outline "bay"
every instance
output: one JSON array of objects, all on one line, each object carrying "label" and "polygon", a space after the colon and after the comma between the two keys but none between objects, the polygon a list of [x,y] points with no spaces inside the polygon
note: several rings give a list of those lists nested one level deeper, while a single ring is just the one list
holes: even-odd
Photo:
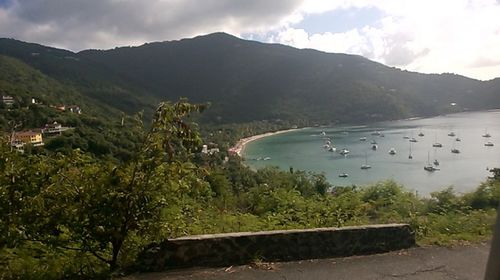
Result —
[{"label": "bay", "polygon": [[[267,166],[276,166],[284,170],[294,169],[324,173],[329,182],[337,186],[358,185],[365,185],[389,179],[393,180],[422,195],[427,195],[434,191],[439,191],[451,186],[459,193],[473,190],[490,175],[489,168],[500,167],[500,110],[461,113],[422,119],[392,121],[368,124],[361,126],[345,126],[308,128],[267,137],[248,143],[243,151],[246,164],[255,169]],[[425,171],[422,167],[435,159],[439,160],[439,170],[433,172]],[[328,138],[337,149],[337,152],[329,152],[323,147]],[[415,138],[418,142],[411,143],[411,154],[413,158],[409,160],[410,142],[405,137]],[[343,147],[351,151],[345,156],[338,153]],[[377,141],[378,150],[372,150],[371,141]],[[439,142],[444,146],[440,148],[433,147],[434,142]],[[370,169],[359,168],[366,162],[370,165]],[[452,153],[451,148],[461,150],[458,154]],[[338,176],[342,173],[348,173],[347,179]],[[388,154],[391,148],[395,149],[396,155]],[[495,145],[491,147],[483,145],[489,141]],[[491,134],[490,138],[482,137],[486,133]],[[454,131],[455,136],[447,136]],[[372,135],[379,131],[381,135]],[[360,141],[364,136],[367,141]],[[425,136],[418,136],[421,132]]]}]

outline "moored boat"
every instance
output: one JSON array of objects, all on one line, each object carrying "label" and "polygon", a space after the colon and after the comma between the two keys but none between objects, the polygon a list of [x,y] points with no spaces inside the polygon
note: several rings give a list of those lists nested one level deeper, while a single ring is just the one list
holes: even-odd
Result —
[{"label": "moored boat", "polygon": [[482,136],[482,137],[489,138],[492,136],[487,132],[487,129],[485,129],[485,132]]},{"label": "moored boat", "polygon": [[424,170],[431,172],[433,172],[439,170],[438,168],[437,168],[431,164],[430,163],[430,154],[428,151],[428,156],[427,165],[424,166]]},{"label": "moored boat", "polygon": [[363,164],[361,165],[361,169],[366,169],[364,170],[369,169],[372,167],[367,163],[367,154],[365,151],[365,164]]},{"label": "moored boat", "polygon": [[348,149],[344,148],[339,152],[341,155],[346,155],[350,153],[350,151]]}]

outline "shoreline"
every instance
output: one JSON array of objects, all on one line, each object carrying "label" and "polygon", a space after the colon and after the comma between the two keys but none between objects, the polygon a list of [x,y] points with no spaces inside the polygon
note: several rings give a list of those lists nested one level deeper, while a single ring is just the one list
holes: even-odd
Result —
[{"label": "shoreline", "polygon": [[275,135],[281,134],[299,130],[307,128],[305,127],[303,128],[296,128],[281,130],[270,132],[265,133],[251,136],[240,139],[234,146],[228,149],[229,152],[235,153],[239,156],[242,157],[242,153],[244,150],[246,145],[251,142],[260,139],[270,136]]}]

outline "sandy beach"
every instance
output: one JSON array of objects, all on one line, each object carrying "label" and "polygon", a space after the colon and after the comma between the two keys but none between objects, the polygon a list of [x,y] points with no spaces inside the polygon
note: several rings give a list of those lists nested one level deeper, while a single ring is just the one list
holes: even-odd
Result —
[{"label": "sandy beach", "polygon": [[270,132],[262,134],[252,136],[240,139],[236,144],[236,145],[230,148],[229,152],[238,154],[241,158],[241,154],[247,144],[253,141],[266,137],[270,136],[289,132],[299,130],[304,128],[295,128],[293,129],[280,130],[275,132]]}]

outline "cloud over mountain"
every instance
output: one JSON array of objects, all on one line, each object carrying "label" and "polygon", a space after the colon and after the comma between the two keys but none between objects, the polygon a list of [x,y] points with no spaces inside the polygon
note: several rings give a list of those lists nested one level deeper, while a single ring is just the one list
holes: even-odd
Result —
[{"label": "cloud over mountain", "polygon": [[150,0],[146,1],[128,0],[0,0],[0,36],[8,37],[76,50],[91,48],[109,48],[126,45],[137,45],[153,41],[173,40],[221,31],[245,38],[290,45],[301,48],[311,48],[329,52],[337,52],[362,55],[375,61],[410,70],[431,73],[453,72],[480,79],[489,79],[500,76],[500,64],[497,59],[500,55],[500,2],[496,0],[331,0],[253,0]]},{"label": "cloud over mountain", "polygon": [[156,0],[142,1],[124,0],[120,1],[112,0],[87,0],[83,1],[67,0],[16,0],[0,7],[0,34],[7,36],[78,50],[86,48],[109,48],[119,45],[139,44],[150,41],[179,39],[180,38],[219,31],[224,31],[232,33],[254,32],[267,29],[271,26],[278,25],[281,19],[293,12],[301,1],[295,0],[277,0],[273,1],[261,0],[252,1],[238,0],[206,0],[202,1],[190,0]]}]

